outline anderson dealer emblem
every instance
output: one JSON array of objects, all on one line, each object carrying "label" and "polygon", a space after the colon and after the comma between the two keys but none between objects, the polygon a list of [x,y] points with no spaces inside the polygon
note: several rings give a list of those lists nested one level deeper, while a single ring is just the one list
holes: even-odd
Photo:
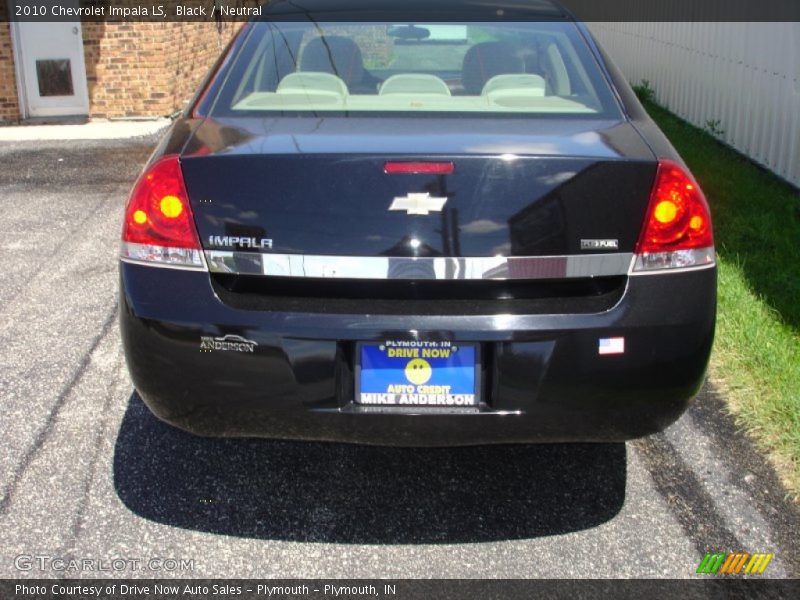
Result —
[{"label": "anderson dealer emblem", "polygon": [[200,348],[201,352],[224,351],[228,351],[250,353],[254,352],[254,348],[259,345],[257,343],[237,335],[229,334],[222,337],[201,336]]},{"label": "anderson dealer emblem", "polygon": [[390,211],[399,211],[404,210],[410,215],[428,215],[431,211],[440,212],[448,199],[445,197],[433,197],[427,193],[410,193],[403,197],[395,197],[389,208]]}]

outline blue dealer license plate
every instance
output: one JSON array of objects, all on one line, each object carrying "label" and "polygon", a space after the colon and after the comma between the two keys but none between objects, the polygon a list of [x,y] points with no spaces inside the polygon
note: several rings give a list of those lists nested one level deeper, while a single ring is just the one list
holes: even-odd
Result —
[{"label": "blue dealer license plate", "polygon": [[356,402],[367,405],[460,407],[478,406],[479,360],[477,345],[443,341],[387,341],[379,343],[364,343],[357,346]]}]

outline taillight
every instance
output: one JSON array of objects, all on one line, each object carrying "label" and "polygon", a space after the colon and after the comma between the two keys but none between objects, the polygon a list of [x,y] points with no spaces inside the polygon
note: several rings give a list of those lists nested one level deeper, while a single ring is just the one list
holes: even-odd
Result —
[{"label": "taillight", "polygon": [[712,224],[708,205],[696,181],[678,163],[662,159],[659,163],[655,183],[652,190],[644,226],[637,244],[634,272],[713,265],[715,260]]},{"label": "taillight", "polygon": [[204,268],[200,245],[178,158],[173,154],[160,159],[141,175],[134,187],[126,208],[122,236],[122,259],[192,268]]}]

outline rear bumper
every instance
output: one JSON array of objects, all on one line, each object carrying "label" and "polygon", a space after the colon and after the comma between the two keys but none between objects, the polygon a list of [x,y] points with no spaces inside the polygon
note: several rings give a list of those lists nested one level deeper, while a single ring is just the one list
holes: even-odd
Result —
[{"label": "rear bumper", "polygon": [[[121,328],[126,357],[134,385],[149,408],[163,420],[199,435],[327,440],[390,445],[462,445],[492,443],[574,441],[621,441],[660,431],[679,417],[702,385],[712,344],[715,320],[716,269],[711,268],[687,272],[631,277],[621,301],[603,313],[568,315],[559,314],[436,316],[369,314],[342,314],[245,310],[224,304],[215,293],[208,274],[121,263]],[[379,409],[355,405],[353,368],[356,342],[412,338],[414,330],[422,338],[480,343],[483,360],[481,408],[443,411],[428,409]],[[257,343],[252,352],[201,351],[201,337],[233,334]],[[625,354],[599,355],[599,338],[625,337]]]}]

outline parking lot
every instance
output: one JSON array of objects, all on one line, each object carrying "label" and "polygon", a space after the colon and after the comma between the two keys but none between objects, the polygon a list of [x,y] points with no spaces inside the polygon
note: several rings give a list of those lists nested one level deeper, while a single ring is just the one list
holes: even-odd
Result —
[{"label": "parking lot", "polygon": [[[726,417],[714,389],[707,387],[686,415],[664,433],[626,444],[501,446],[449,449],[408,449],[278,441],[200,439],[157,422],[134,393],[125,367],[117,323],[117,253],[122,211],[129,188],[154,145],[152,138],[130,141],[4,143],[0,150],[0,241],[2,348],[0,352],[0,540],[0,577],[94,576],[114,559],[123,559],[126,566],[99,574],[129,577],[544,577],[691,577],[706,552],[774,552],[765,577],[800,577],[800,519],[770,469]],[[53,559],[82,561],[81,571],[59,571]]]}]

